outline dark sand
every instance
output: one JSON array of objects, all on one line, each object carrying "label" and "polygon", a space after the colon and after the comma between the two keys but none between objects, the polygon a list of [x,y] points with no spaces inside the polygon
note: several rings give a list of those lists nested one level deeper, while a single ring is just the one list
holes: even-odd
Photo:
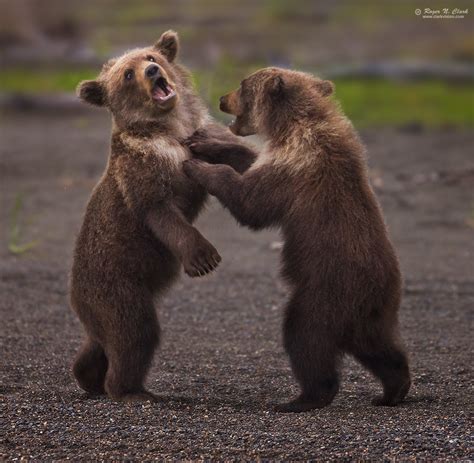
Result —
[{"label": "dark sand", "polygon": [[[67,304],[67,279],[73,243],[88,195],[105,165],[109,126],[108,118],[90,114],[80,117],[13,114],[2,116],[0,174],[1,225],[0,270],[0,459],[66,460],[188,458],[242,459],[429,458],[456,460],[474,458],[469,413],[472,408],[472,311],[474,304],[474,134],[460,131],[410,133],[393,130],[367,130],[362,135],[368,145],[373,180],[399,253],[405,278],[405,294],[401,311],[402,331],[412,358],[413,386],[405,403],[395,408],[377,408],[370,405],[370,398],[380,392],[380,386],[355,362],[345,359],[341,391],[331,407],[303,414],[276,414],[272,404],[293,397],[297,389],[281,344],[280,325],[286,290],[278,277],[278,253],[271,244],[279,240],[276,232],[251,233],[239,227],[219,205],[212,202],[197,226],[219,249],[224,259],[216,274],[196,281],[183,276],[158,307],[163,330],[163,340],[148,380],[148,387],[163,399],[159,404],[123,405],[104,398],[89,399],[77,388],[69,366],[82,338],[81,327]],[[17,257],[7,252],[11,208],[18,193],[23,194],[22,241],[41,240],[33,250]]]}]

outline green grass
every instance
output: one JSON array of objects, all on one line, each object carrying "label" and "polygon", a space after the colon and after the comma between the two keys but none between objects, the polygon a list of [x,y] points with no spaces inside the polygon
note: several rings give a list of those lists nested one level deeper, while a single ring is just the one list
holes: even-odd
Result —
[{"label": "green grass", "polygon": [[0,71],[0,92],[35,94],[62,92],[70,92],[74,91],[77,85],[81,80],[94,78],[98,74],[99,69],[41,69],[33,71],[29,70],[26,72],[22,69],[9,69]]},{"label": "green grass", "polygon": [[470,127],[474,127],[474,85],[452,85],[439,81],[409,82],[391,82],[377,79],[375,80],[344,80],[336,81],[336,97],[341,103],[343,109],[357,126],[399,125],[414,122],[418,122],[429,127],[433,127],[449,125]]},{"label": "green grass", "polygon": [[21,243],[22,228],[20,224],[21,223],[20,218],[21,212],[23,208],[23,194],[16,194],[15,201],[11,212],[10,227],[10,231],[9,235],[8,248],[9,252],[14,254],[19,255],[23,254],[35,247],[39,242],[39,240],[30,241],[30,242]]},{"label": "green grass", "polygon": [[10,69],[0,71],[0,92],[31,94],[38,94],[60,92],[69,92],[74,91],[78,83],[82,80],[94,78],[100,69],[43,69],[25,72],[23,69]]},{"label": "green grass", "polygon": [[[474,85],[451,84],[434,80],[419,82],[399,82],[376,79],[341,79],[335,81],[336,87],[335,98],[340,102],[343,109],[357,127],[399,125],[416,122],[429,127],[451,126],[474,127]],[[41,70],[26,74],[20,69],[0,71],[0,92],[33,94],[73,91],[80,80],[92,78],[97,74],[98,69],[54,70]],[[214,70],[198,70],[194,72],[196,86],[213,111],[218,117],[218,98],[239,85],[241,78],[263,65],[253,64],[238,65],[228,58],[221,61]]]}]

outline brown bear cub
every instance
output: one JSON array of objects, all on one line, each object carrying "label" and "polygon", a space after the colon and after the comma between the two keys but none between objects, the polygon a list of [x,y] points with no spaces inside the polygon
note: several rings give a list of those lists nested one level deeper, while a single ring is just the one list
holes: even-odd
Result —
[{"label": "brown bear cub", "polygon": [[[323,407],[331,403],[339,388],[339,363],[344,352],[351,354],[383,383],[383,396],[373,402],[378,405],[395,405],[405,397],[410,387],[410,376],[407,358],[400,340],[397,314],[401,296],[401,278],[397,256],[389,239],[380,208],[369,183],[364,156],[364,148],[353,126],[330,97],[333,90],[333,84],[304,73],[267,67],[247,77],[237,90],[221,98],[221,110],[237,116],[231,127],[232,133],[240,135],[260,134],[268,141],[251,168],[242,175],[226,166],[211,165],[199,160],[188,160],[183,164],[186,174],[203,186],[223,204],[240,223],[255,230],[277,226],[281,228],[284,239],[282,274],[291,287],[291,296],[286,308],[284,324],[284,345],[289,356],[293,372],[301,387],[301,395],[294,400],[277,408],[281,411],[297,412]],[[218,156],[222,159],[234,150],[228,143],[220,143],[214,138],[208,141],[205,134],[199,133],[187,140],[196,156]]]},{"label": "brown bear cub", "polygon": [[[87,338],[73,366],[73,372],[80,386],[89,393],[107,393],[110,398],[128,401],[154,400],[154,396],[145,390],[143,383],[159,339],[159,326],[153,302],[178,276],[181,265],[189,276],[200,276],[212,271],[219,263],[220,257],[215,248],[191,225],[206,200],[206,191],[182,172],[182,161],[190,156],[190,152],[181,142],[200,127],[208,137],[231,135],[234,143],[239,139],[211,121],[202,103],[195,93],[188,72],[175,62],[178,48],[177,34],[169,30],[151,47],[131,51],[106,63],[96,80],[82,82],[78,88],[79,97],[88,103],[108,108],[113,118],[111,148],[107,167],[90,198],[75,249],[70,285],[70,302],[85,327]],[[228,158],[228,163],[242,173],[254,160],[253,153],[245,149],[240,157]]]}]

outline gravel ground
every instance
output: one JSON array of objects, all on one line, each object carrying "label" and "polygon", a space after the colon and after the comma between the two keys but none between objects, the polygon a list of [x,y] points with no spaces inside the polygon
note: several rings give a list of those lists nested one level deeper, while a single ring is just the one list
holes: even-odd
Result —
[{"label": "gravel ground", "polygon": [[[278,252],[273,244],[280,239],[275,231],[253,234],[241,228],[214,202],[202,216],[197,226],[219,249],[224,259],[217,273],[202,280],[181,279],[158,308],[164,334],[147,386],[162,398],[161,403],[145,405],[117,404],[105,398],[88,398],[78,389],[70,373],[70,363],[81,341],[81,327],[67,305],[67,275],[71,262],[71,250],[87,197],[104,166],[110,124],[104,115],[73,117],[61,115],[10,114],[2,116],[0,170],[1,174],[0,319],[0,460],[68,460],[148,460],[160,458],[197,459],[341,459],[374,458],[466,460],[474,458],[470,413],[472,409],[472,311],[474,300],[474,194],[473,133],[454,131],[412,133],[393,130],[368,130],[363,135],[369,148],[373,182],[382,201],[393,238],[400,253],[405,279],[405,293],[401,314],[403,332],[412,358],[413,387],[406,402],[397,408],[372,408],[369,399],[381,389],[368,373],[350,359],[345,361],[341,391],[331,407],[299,415],[274,413],[272,404],[292,397],[297,392],[281,345],[280,322],[286,292],[278,278]],[[22,241],[41,240],[32,250],[17,257],[7,252],[8,233],[12,230],[10,210],[20,193],[24,204],[20,212]]]}]

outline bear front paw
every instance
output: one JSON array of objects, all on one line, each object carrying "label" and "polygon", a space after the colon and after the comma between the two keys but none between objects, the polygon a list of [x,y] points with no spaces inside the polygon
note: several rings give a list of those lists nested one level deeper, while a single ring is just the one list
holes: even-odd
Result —
[{"label": "bear front paw", "polygon": [[204,241],[197,245],[190,256],[183,260],[184,272],[191,277],[198,277],[203,276],[213,271],[218,266],[221,261],[221,257],[215,248],[207,241]]},{"label": "bear front paw", "polygon": [[186,175],[191,178],[196,178],[202,170],[202,168],[205,164],[207,164],[202,161],[194,159],[190,159],[192,160],[187,160],[183,161],[183,169]]},{"label": "bear front paw", "polygon": [[205,160],[213,158],[211,155],[216,145],[205,142],[196,141],[188,145],[189,148],[195,158]]},{"label": "bear front paw", "polygon": [[188,146],[192,145],[194,143],[204,142],[212,139],[211,138],[206,130],[201,128],[201,129],[196,130],[192,135],[187,138],[184,142],[185,145]]}]

